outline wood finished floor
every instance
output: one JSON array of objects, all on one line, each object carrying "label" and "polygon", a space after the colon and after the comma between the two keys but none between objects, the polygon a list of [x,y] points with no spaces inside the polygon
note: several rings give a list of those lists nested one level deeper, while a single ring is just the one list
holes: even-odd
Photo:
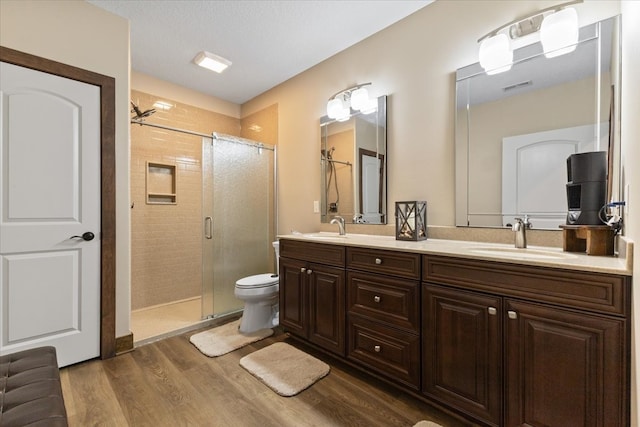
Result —
[{"label": "wood finished floor", "polygon": [[[231,427],[310,426],[359,426],[410,427],[420,420],[431,420],[445,427],[470,426],[421,401],[330,358],[301,345],[282,333],[217,358],[209,358],[200,353],[187,339],[198,330],[139,347],[133,351],[108,360],[92,360],[61,369],[61,379],[70,426],[227,426]],[[329,375],[296,396],[287,398],[276,394],[239,366],[239,358],[278,341],[285,341],[331,364],[331,371]]]}]

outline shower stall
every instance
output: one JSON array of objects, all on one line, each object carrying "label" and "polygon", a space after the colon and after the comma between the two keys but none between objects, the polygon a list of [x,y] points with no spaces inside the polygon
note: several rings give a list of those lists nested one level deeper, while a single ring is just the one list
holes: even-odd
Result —
[{"label": "shower stall", "polygon": [[144,114],[151,110],[136,112],[132,118],[131,191],[132,227],[132,304],[131,327],[136,343],[143,343],[160,336],[170,335],[217,321],[240,311],[244,303],[234,296],[235,282],[246,276],[275,271],[275,258],[272,243],[276,237],[276,150],[274,146],[230,135],[202,133],[144,121]]},{"label": "shower stall", "polygon": [[214,134],[212,138],[203,138],[202,166],[203,182],[203,238],[202,242],[203,264],[202,317],[219,317],[238,311],[242,308],[242,302],[234,296],[235,282],[239,279],[251,275],[275,271],[275,257],[272,244],[276,234],[275,227],[275,147],[239,138]]}]

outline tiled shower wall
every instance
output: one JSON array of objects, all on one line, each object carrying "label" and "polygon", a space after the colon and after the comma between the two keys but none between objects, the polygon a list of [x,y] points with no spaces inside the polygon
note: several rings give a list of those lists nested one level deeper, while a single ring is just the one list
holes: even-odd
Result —
[{"label": "tiled shower wall", "polygon": [[[201,174],[202,160],[202,137],[147,126],[131,125],[131,221],[132,281],[131,294],[133,310],[200,296],[202,287],[202,190],[203,186]],[[176,102],[157,96],[133,90],[130,99],[143,110],[150,109],[155,101],[162,100],[175,106],[167,111],[160,110],[146,119],[147,122],[207,134],[214,132],[249,138],[276,145],[277,137],[277,104],[249,117],[254,130],[242,130],[242,120]],[[176,165],[176,204],[146,204],[146,172],[147,162]]]}]

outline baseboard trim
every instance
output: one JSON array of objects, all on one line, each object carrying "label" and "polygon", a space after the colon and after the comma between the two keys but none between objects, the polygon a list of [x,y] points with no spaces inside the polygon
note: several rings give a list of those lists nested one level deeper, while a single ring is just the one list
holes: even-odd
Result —
[{"label": "baseboard trim", "polygon": [[130,334],[120,337],[116,337],[115,348],[116,346],[116,355],[117,355],[131,351],[134,349],[133,338],[133,333],[128,333]]}]

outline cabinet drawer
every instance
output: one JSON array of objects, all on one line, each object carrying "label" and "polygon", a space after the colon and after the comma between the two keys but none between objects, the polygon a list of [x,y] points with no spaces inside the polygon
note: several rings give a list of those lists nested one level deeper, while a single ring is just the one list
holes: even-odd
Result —
[{"label": "cabinet drawer", "polygon": [[320,243],[316,243],[293,240],[282,239],[280,242],[280,256],[285,257],[340,267],[345,267],[345,248],[342,246]]},{"label": "cabinet drawer", "polygon": [[348,247],[346,251],[346,258],[347,268],[367,271],[407,278],[420,280],[420,255],[418,254],[371,249]]},{"label": "cabinet drawer", "polygon": [[568,307],[626,316],[630,310],[630,278],[623,276],[528,266],[504,263],[425,255],[423,259],[423,281],[450,285],[472,290],[473,289],[501,295],[533,299],[537,301],[556,304]]},{"label": "cabinet drawer", "polygon": [[392,278],[384,276],[350,271],[347,275],[347,299],[348,303],[347,309],[350,313],[354,313],[373,318],[385,323],[406,329],[411,332],[419,333],[419,294],[420,290],[419,282]]},{"label": "cabinet drawer", "polygon": [[367,320],[354,314],[349,314],[349,331],[348,358],[358,362],[379,373],[392,378],[415,390],[420,389],[420,340],[419,335],[400,331],[380,324],[376,322]]}]

